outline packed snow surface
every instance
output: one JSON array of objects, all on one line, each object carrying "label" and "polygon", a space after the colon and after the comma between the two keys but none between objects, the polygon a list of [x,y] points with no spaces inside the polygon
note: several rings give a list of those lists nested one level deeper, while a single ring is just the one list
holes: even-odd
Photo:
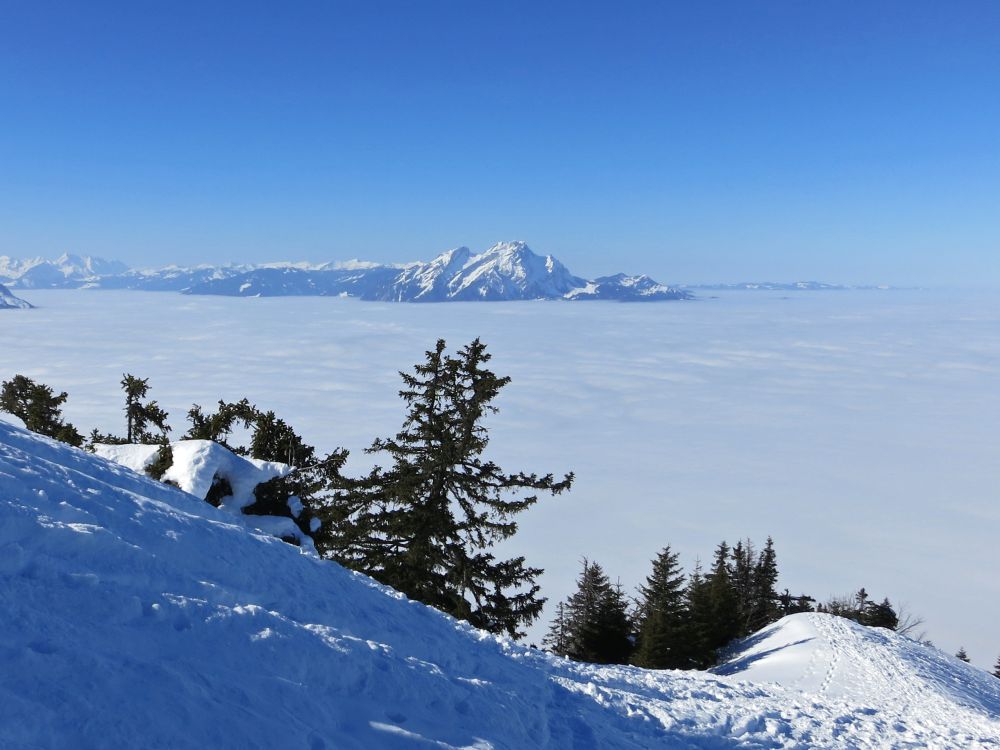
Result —
[{"label": "packed snow surface", "polygon": [[111,462],[0,422],[0,659],[0,748],[168,747],[173,748],[670,748],[785,748],[1000,747],[1000,682],[971,666],[891,633],[871,631],[820,615],[791,615],[749,640],[717,675],[574,664],[472,629],[351,572],[235,523],[231,514]]}]

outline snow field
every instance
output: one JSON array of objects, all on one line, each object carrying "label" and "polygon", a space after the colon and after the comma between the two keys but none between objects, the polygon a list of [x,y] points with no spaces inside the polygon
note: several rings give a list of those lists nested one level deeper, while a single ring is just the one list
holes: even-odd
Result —
[{"label": "snow field", "polygon": [[876,633],[820,615],[792,615],[749,640],[720,675],[577,665],[478,631],[294,547],[248,529],[225,511],[112,463],[0,422],[0,653],[0,747],[341,748],[779,748],[1000,747],[1000,692],[986,673],[893,634]]}]

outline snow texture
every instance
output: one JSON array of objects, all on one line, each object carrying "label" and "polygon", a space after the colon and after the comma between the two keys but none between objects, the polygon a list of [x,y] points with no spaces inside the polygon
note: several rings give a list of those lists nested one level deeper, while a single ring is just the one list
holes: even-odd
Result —
[{"label": "snow texture", "polygon": [[744,642],[718,674],[579,665],[482,633],[326,561],[233,523],[232,515],[117,464],[0,423],[0,654],[0,748],[168,747],[173,748],[541,748],[1000,748],[1000,681],[971,666],[889,632],[869,630],[822,615],[792,615]]}]

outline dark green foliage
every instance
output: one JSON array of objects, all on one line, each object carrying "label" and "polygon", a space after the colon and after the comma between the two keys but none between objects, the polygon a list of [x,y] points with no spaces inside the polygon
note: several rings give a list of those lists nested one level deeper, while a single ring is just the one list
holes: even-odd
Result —
[{"label": "dark green foliage", "polygon": [[443,339],[411,373],[400,373],[405,386],[400,392],[408,411],[402,428],[395,436],[374,441],[368,452],[387,456],[389,467],[376,466],[365,478],[343,481],[317,511],[324,523],[317,540],[322,554],[370,575],[412,597],[490,631],[522,636],[521,627],[536,620],[544,602],[535,579],[543,571],[526,565],[523,556],[500,561],[488,550],[517,532],[516,515],[535,504],[538,495],[511,498],[509,494],[524,490],[557,494],[571,487],[572,474],[556,481],[552,475],[509,473],[482,457],[489,440],[482,420],[497,409],[491,404],[510,378],[497,376],[485,367],[490,357],[478,338],[453,356],[446,354]]},{"label": "dark green foliage", "polygon": [[842,617],[870,627],[880,627],[892,630],[896,630],[899,625],[899,617],[887,597],[879,603],[873,602],[863,586],[853,597],[845,597],[833,598],[816,609],[818,611]]},{"label": "dark green foliage", "polygon": [[965,651],[964,647],[961,647],[955,655],[958,659],[966,663],[970,663],[970,659]]},{"label": "dark green foliage", "polygon": [[778,597],[778,606],[781,616],[798,613],[809,612],[814,611],[813,605],[815,598],[802,594],[794,598],[786,588]]},{"label": "dark green foliage", "polygon": [[684,591],[685,577],[678,562],[679,555],[666,546],[652,562],[652,571],[644,586],[640,587],[640,598],[636,614],[636,647],[631,662],[642,667],[657,669],[690,667],[692,659],[691,649],[688,642],[690,629]]},{"label": "dark green foliage", "polygon": [[314,460],[314,448],[305,444],[290,426],[271,411],[258,413],[253,424],[253,432],[249,448],[249,456],[259,460],[280,462],[295,466],[305,466]]},{"label": "dark green foliage", "polygon": [[[322,493],[330,486],[337,486],[343,481],[340,471],[347,458],[347,451],[338,449],[322,460],[312,464],[294,469],[284,477],[276,477],[257,486],[254,491],[255,502],[242,510],[247,515],[262,515],[285,516],[293,519],[303,534],[313,536],[312,522],[315,516],[313,511],[319,506]],[[302,509],[296,517],[288,504],[298,498],[302,505]]]},{"label": "dark green foliage", "polygon": [[165,443],[158,449],[156,457],[145,469],[145,473],[156,480],[161,480],[165,472],[169,469],[173,462],[173,455],[171,447],[169,443]]},{"label": "dark green foliage", "polygon": [[198,404],[194,404],[187,414],[191,427],[182,439],[200,439],[214,441],[241,455],[247,455],[247,449],[229,445],[227,439],[238,424],[249,430],[259,415],[258,410],[245,398],[238,402],[230,403],[219,400],[217,412],[206,415]]},{"label": "dark green foliage", "polygon": [[609,664],[622,664],[627,662],[631,648],[629,620],[626,600],[620,586],[613,586],[599,564],[583,559],[583,568],[577,583],[577,591],[558,609],[560,620],[558,626],[554,625],[545,641],[545,646],[552,652],[579,661]]},{"label": "dark green foliage", "polygon": [[[193,404],[187,415],[191,426],[183,439],[195,439],[212,440],[240,455],[247,456],[260,460],[280,462],[300,467],[313,463],[316,449],[304,443],[300,436],[283,420],[277,417],[273,411],[262,412],[245,398],[238,402],[230,403],[219,400],[216,413],[205,414],[199,405]],[[249,446],[230,445],[227,441],[233,430],[239,425],[251,431]]]},{"label": "dark green foliage", "polygon": [[728,563],[730,549],[724,540],[716,549],[712,569],[707,578],[708,601],[710,616],[710,622],[707,637],[707,643],[711,653],[704,656],[712,662],[717,651],[741,634],[741,627],[739,619],[739,602],[736,589],[733,584]]},{"label": "dark green foliage", "polygon": [[992,673],[994,677],[1000,678],[1000,657],[998,657],[996,662]]},{"label": "dark green foliage", "polygon": [[704,575],[700,561],[696,561],[695,567],[688,581],[685,597],[688,623],[687,644],[689,652],[690,665],[695,668],[706,668],[714,664],[715,648],[713,639],[714,623],[714,616],[708,580]]},{"label": "dark green foliage", "polygon": [[[126,434],[125,443],[142,443],[165,442],[167,433],[172,429],[166,424],[168,414],[154,401],[143,402],[149,391],[148,379],[142,379],[129,374],[124,374],[120,384],[125,394]],[[149,430],[150,426],[155,427],[160,434],[155,436]]]},{"label": "dark green foliage", "polygon": [[0,388],[0,410],[7,411],[20,419],[29,430],[78,447],[83,444],[83,437],[73,426],[63,420],[61,409],[68,396],[65,391],[56,396],[49,386],[35,382],[23,375],[16,375],[9,381],[5,381]]}]

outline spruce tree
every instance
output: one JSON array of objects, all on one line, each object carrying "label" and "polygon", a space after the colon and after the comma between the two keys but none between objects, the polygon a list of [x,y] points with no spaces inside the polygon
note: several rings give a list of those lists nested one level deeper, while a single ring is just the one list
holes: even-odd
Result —
[{"label": "spruce tree", "polygon": [[497,411],[492,402],[510,379],[496,375],[485,367],[491,357],[477,338],[454,356],[446,355],[442,339],[410,373],[400,372],[405,387],[399,392],[408,410],[402,429],[395,436],[375,440],[367,452],[387,456],[389,467],[376,466],[365,478],[341,482],[321,511],[323,530],[316,538],[323,553],[349,567],[360,570],[416,599],[492,632],[523,636],[521,628],[537,619],[544,602],[536,581],[542,569],[526,566],[524,558],[498,559],[488,550],[517,532],[515,516],[537,502],[537,494],[509,497],[524,490],[557,494],[571,487],[572,473],[557,481],[552,475],[509,473],[482,456],[489,442],[484,418]]},{"label": "spruce tree", "polygon": [[652,562],[652,571],[641,588],[636,620],[636,647],[632,662],[638,666],[656,669],[672,668],[677,669],[690,666],[690,650],[687,642],[688,622],[684,588],[685,577],[678,562],[679,555],[666,546]]},{"label": "spruce tree", "polygon": [[36,382],[22,375],[16,375],[9,381],[5,381],[0,388],[0,410],[7,411],[20,419],[28,430],[50,437],[77,447],[82,446],[83,438],[73,425],[64,421],[61,409],[68,397],[66,391],[56,395],[51,387]]},{"label": "spruce tree", "polygon": [[727,562],[731,551],[724,540],[716,549],[712,570],[708,576],[707,585],[711,619],[707,636],[709,648],[713,659],[718,651],[740,635],[739,602],[730,578],[730,572]]},{"label": "spruce tree", "polygon": [[567,599],[560,613],[563,619],[562,651],[552,649],[557,653],[578,661],[607,664],[627,662],[630,649],[627,603],[620,586],[613,586],[599,564],[583,559],[583,568],[577,582],[577,591]]},{"label": "spruce tree", "polygon": [[755,632],[778,619],[781,615],[778,605],[778,595],[776,589],[778,577],[777,561],[772,538],[769,536],[764,547],[754,565],[752,605],[750,609],[746,635]]},{"label": "spruce tree", "polygon": [[[148,379],[139,378],[130,374],[123,374],[121,386],[125,394],[126,438],[126,443],[143,443],[166,442],[166,434],[172,429],[166,424],[167,414],[155,401],[143,402],[149,391]],[[159,436],[155,436],[147,429],[151,425],[159,430]]]},{"label": "spruce tree", "polygon": [[701,562],[697,559],[685,592],[685,602],[688,620],[685,638],[689,654],[689,667],[706,668],[714,664],[714,648],[713,643],[714,615],[708,580],[703,574]]},{"label": "spruce tree", "polygon": [[1000,657],[998,657],[996,662],[992,673],[994,677],[1000,678]]},{"label": "spruce tree", "polygon": [[958,659],[966,663],[970,663],[970,659],[965,651],[964,647],[961,647],[955,655]]}]

